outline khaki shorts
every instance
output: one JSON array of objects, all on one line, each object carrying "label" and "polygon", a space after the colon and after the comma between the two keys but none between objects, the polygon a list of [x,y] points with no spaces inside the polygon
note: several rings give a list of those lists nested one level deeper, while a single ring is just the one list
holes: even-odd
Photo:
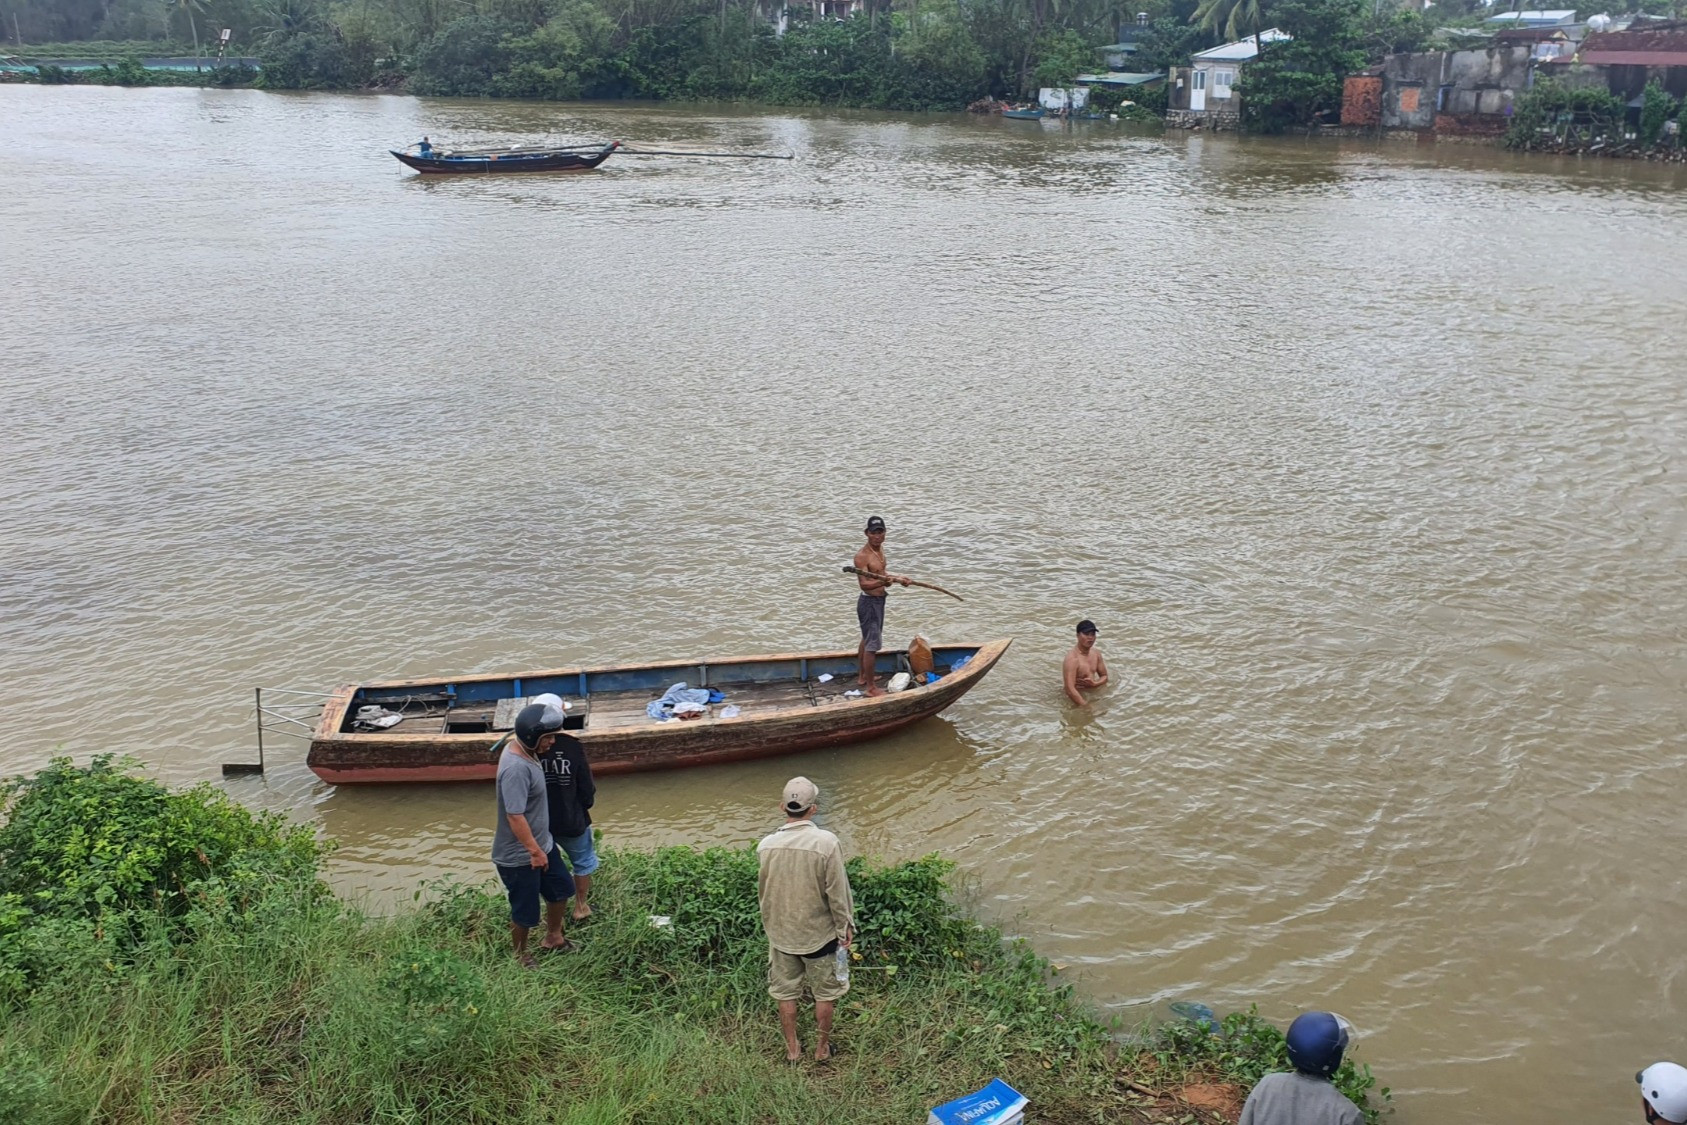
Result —
[{"label": "khaki shorts", "polygon": [[776,1001],[801,1000],[804,983],[817,1001],[835,1001],[847,993],[849,985],[836,979],[836,954],[813,959],[787,953],[770,946],[769,971],[769,993]]}]

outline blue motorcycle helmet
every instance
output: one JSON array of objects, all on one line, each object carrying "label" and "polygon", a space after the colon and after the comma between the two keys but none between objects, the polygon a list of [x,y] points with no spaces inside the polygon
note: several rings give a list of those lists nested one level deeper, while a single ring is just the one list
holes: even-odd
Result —
[{"label": "blue motorcycle helmet", "polygon": [[1291,1024],[1286,1034],[1288,1059],[1296,1070],[1302,1073],[1323,1078],[1331,1078],[1340,1066],[1350,1038],[1350,1025],[1341,1017],[1326,1011],[1311,1011],[1298,1016]]}]

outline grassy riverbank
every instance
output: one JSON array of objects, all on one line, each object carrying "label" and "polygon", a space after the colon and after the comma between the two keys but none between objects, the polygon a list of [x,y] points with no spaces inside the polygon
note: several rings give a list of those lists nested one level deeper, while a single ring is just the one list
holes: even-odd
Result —
[{"label": "grassy riverbank", "polygon": [[[1281,1032],[1249,1013],[1227,1017],[1223,1036],[1182,1022],[1122,1037],[1095,1019],[1040,958],[957,913],[945,888],[950,866],[935,857],[886,867],[852,863],[862,934],[852,991],[840,1010],[837,1061],[786,1065],[765,985],[752,853],[746,850],[610,851],[593,891],[598,916],[573,931],[581,948],[525,972],[508,956],[502,899],[472,887],[431,887],[397,918],[372,918],[332,897],[317,877],[322,848],[303,830],[250,814],[209,786],[175,794],[102,763],[85,770],[59,762],[33,779],[13,783],[0,849],[0,1121],[59,1122],[784,1122],[897,1123],[920,1120],[928,1107],[1000,1075],[1030,1096],[1039,1122],[1225,1120],[1179,1096],[1189,1083],[1235,1083],[1232,1096],[1283,1061]],[[1370,1076],[1347,1066],[1343,1086],[1362,1099]]]}]

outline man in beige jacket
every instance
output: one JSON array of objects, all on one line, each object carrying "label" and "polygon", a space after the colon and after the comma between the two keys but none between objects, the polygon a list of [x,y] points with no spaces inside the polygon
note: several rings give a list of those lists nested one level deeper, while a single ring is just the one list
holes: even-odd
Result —
[{"label": "man in beige jacket", "polygon": [[798,1008],[805,982],[814,997],[817,1034],[815,1061],[826,1062],[831,1056],[830,1034],[835,1004],[848,990],[847,972],[839,972],[853,939],[853,898],[836,836],[812,823],[820,791],[806,777],[796,777],[786,785],[781,804],[787,823],[758,843],[760,913],[769,942],[769,993],[777,1002],[788,1061],[799,1062],[804,1052],[797,1033]]}]

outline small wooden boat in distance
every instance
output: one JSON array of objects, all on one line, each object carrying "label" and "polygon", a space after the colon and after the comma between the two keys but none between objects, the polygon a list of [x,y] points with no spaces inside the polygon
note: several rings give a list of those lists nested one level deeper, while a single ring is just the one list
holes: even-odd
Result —
[{"label": "small wooden boat in distance", "polygon": [[[322,780],[337,783],[485,780],[495,776],[494,745],[512,728],[515,715],[531,696],[555,692],[569,704],[567,727],[584,744],[596,775],[713,764],[846,745],[890,734],[947,708],[981,680],[1009,648],[1011,638],[986,643],[933,646],[935,681],[875,697],[847,697],[858,681],[855,651],[788,654],[597,668],[556,669],[518,675],[475,675],[447,681],[413,680],[348,685],[331,694],[312,735],[307,764]],[[652,720],[646,709],[671,686],[680,682],[715,689],[723,696],[699,719]],[[906,663],[906,651],[884,651],[876,659],[881,684]]]},{"label": "small wooden boat in distance", "polygon": [[601,146],[543,147],[518,147],[505,150],[454,150],[434,149],[426,156],[395,150],[389,150],[394,157],[409,167],[424,174],[473,174],[539,172],[582,172],[598,168],[622,143],[612,140]]},{"label": "small wooden boat in distance", "polygon": [[1027,109],[1006,109],[1002,111],[1002,117],[1010,119],[1028,119],[1032,120],[1041,119],[1045,116],[1045,110],[1039,107]]}]

